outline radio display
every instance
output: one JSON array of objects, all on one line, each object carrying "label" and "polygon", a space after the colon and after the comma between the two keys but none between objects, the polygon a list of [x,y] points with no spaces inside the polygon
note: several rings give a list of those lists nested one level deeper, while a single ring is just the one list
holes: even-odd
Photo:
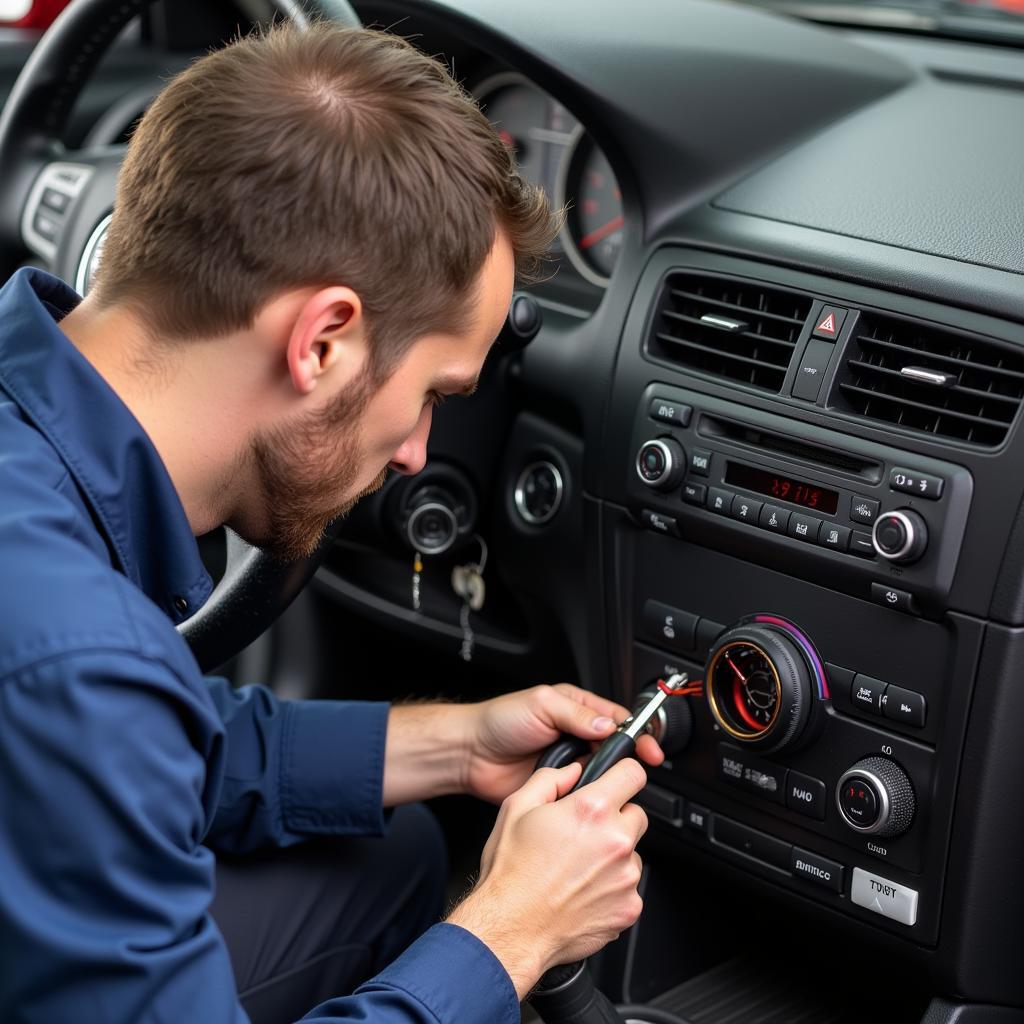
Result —
[{"label": "radio display", "polygon": [[828,514],[835,514],[838,507],[838,492],[774,473],[730,461],[727,465],[725,482],[784,501],[793,503]]}]

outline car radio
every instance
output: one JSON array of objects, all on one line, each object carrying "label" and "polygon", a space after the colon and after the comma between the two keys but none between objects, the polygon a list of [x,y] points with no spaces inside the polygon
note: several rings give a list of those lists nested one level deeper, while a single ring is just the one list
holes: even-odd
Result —
[{"label": "car radio", "polygon": [[653,384],[646,389],[636,415],[633,436],[634,459],[628,470],[627,499],[632,514],[649,529],[727,550],[814,579],[826,579],[850,592],[907,613],[923,614],[939,611],[952,583],[971,501],[972,479],[967,469],[759,411],[744,418],[742,407],[677,388]]}]

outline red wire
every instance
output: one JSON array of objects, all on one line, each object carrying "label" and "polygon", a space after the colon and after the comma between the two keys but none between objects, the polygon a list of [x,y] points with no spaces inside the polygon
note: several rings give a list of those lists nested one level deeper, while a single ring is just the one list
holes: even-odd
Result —
[{"label": "red wire", "polygon": [[682,687],[675,689],[670,689],[665,680],[658,678],[657,685],[660,690],[670,696],[681,696],[698,695],[702,693],[703,681],[689,682]]}]

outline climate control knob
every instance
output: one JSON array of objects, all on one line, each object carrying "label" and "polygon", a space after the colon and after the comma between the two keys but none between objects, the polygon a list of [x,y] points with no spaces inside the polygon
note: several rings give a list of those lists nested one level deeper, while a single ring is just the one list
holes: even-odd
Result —
[{"label": "climate control knob", "polygon": [[719,637],[710,651],[705,673],[705,693],[713,717],[718,726],[735,741],[767,753],[794,746],[799,740],[810,718],[814,699],[814,683],[811,669],[796,640],[782,629],[768,625],[741,625],[728,630]]},{"label": "climate control knob", "polygon": [[906,773],[896,762],[882,756],[874,756],[860,760],[840,778],[836,788],[836,799],[839,811],[845,823],[860,833],[881,836],[897,836],[907,831],[913,821],[916,809],[916,799],[912,785]]},{"label": "climate control knob", "polygon": [[686,455],[682,446],[671,437],[661,437],[644,442],[637,455],[635,465],[637,474],[642,483],[650,487],[661,490],[668,490],[680,483],[685,473],[686,465]]},{"label": "climate control knob", "polygon": [[878,517],[873,528],[872,541],[876,552],[885,559],[900,563],[909,563],[918,560],[926,549],[928,539],[926,522],[919,514],[909,509],[901,509],[884,513]]}]

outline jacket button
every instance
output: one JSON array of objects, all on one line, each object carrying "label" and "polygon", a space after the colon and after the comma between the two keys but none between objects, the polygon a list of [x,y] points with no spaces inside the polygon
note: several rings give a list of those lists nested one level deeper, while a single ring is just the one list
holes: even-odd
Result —
[{"label": "jacket button", "polygon": [[173,605],[178,614],[183,615],[188,611],[188,603],[186,599],[180,596],[176,596],[173,600]]}]

